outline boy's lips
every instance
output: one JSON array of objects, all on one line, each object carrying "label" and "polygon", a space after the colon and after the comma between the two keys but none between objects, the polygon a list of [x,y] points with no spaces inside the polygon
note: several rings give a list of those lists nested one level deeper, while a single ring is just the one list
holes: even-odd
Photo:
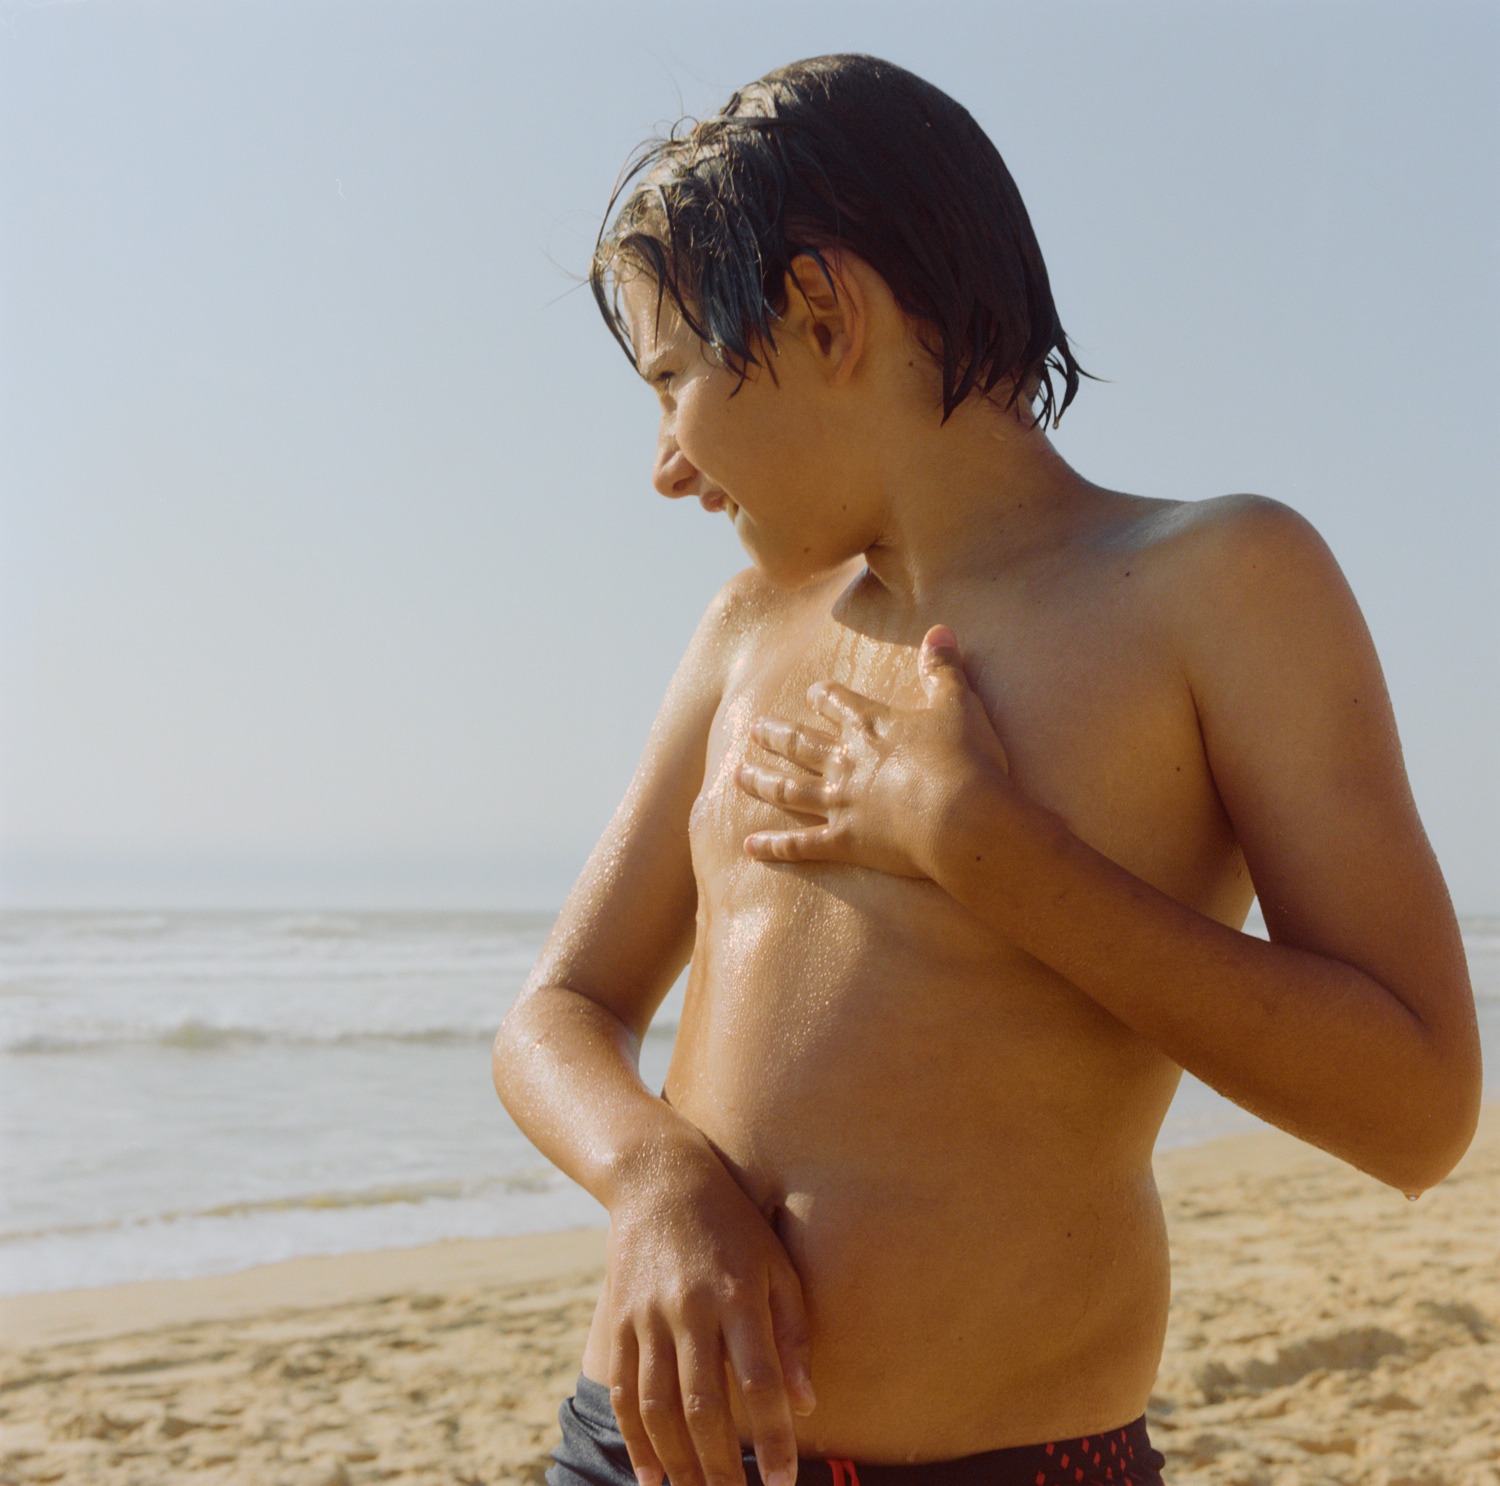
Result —
[{"label": "boy's lips", "polygon": [[719,512],[728,509],[732,512],[737,509],[724,492],[716,490],[704,493],[700,497],[700,503],[707,512]]}]

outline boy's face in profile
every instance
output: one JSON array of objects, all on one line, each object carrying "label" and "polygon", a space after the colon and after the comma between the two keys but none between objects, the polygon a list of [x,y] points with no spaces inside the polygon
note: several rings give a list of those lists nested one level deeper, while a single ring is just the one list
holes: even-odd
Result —
[{"label": "boy's face in profile", "polygon": [[841,494],[838,423],[827,416],[827,386],[797,332],[798,316],[789,314],[785,332],[761,353],[761,365],[748,365],[744,380],[699,339],[651,277],[641,272],[622,281],[620,297],[639,373],[658,394],[661,412],[653,482],[659,493],[672,498],[695,496],[707,511],[727,511],[747,554],[768,579],[794,589],[867,549],[855,503],[847,492]]}]

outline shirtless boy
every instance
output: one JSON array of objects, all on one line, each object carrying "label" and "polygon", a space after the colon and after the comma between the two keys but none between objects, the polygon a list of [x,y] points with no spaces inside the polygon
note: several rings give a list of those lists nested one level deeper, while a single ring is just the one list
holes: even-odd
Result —
[{"label": "shirtless boy", "polygon": [[[1380,669],[1355,603],[1317,534],[1284,506],[1243,495],[1183,504],[1108,491],[1069,469],[1044,434],[1079,386],[1026,212],[998,155],[963,109],[909,73],[864,57],[796,63],[734,96],[719,115],[650,153],[595,257],[599,302],[661,405],[655,488],[728,516],[754,564],[715,600],[674,679],[633,782],[496,1042],[495,1079],[507,1108],[541,1150],[609,1209],[608,1269],[550,1482],[784,1482],[1159,1481],[1142,1417],[1160,1357],[1169,1293],[1167,1242],[1152,1173],[1152,1145],[1184,1067],[1252,1111],[1409,1194],[1440,1181],[1468,1146],[1477,1117],[1481,1068],[1466,967],[1446,890],[1411,800]],[[637,1074],[639,1041],[676,975],[692,966],[666,1088],[657,1096]],[[1271,942],[1240,932],[1257,893]]]}]

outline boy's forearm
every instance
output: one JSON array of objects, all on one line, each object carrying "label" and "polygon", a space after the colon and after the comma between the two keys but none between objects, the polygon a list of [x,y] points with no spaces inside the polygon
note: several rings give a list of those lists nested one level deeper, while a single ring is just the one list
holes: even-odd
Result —
[{"label": "boy's forearm", "polygon": [[806,1414],[816,1406],[809,1366],[810,1330],[798,1276],[776,1232],[734,1179],[702,1132],[644,1086],[637,1070],[638,1039],[606,1007],[563,987],[545,985],[525,991],[497,1035],[493,1059],[496,1089],[516,1122],[546,1156],[594,1195],[611,1212],[608,1301],[611,1403],[639,1479],[690,1479],[701,1465],[713,1480],[743,1478],[740,1441],[726,1384],[735,1379],[764,1481],[790,1481],[795,1477],[797,1450],[793,1411]]},{"label": "boy's forearm", "polygon": [[638,1074],[638,1041],[628,1027],[606,1008],[584,996],[561,987],[541,986],[526,992],[509,1013],[494,1043],[492,1069],[496,1090],[510,1115],[541,1153],[609,1209],[614,1206],[626,1186],[671,1147],[703,1142],[695,1128],[647,1088]]},{"label": "boy's forearm", "polygon": [[933,845],[932,877],[951,895],[1202,1080],[1253,1111],[1406,1192],[1424,1191],[1449,1171],[1471,1139],[1479,1101],[1476,1056],[1463,1028],[1430,1026],[1389,987],[1342,960],[1244,935],[1190,909],[1115,864],[1075,836],[1057,816],[1022,798],[1006,780],[981,777],[956,801]]}]

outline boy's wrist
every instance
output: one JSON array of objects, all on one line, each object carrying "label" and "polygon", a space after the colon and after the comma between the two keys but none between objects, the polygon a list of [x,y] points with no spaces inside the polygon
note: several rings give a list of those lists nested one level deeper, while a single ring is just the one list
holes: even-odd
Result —
[{"label": "boy's wrist", "polygon": [[[941,808],[934,812],[926,853],[926,873],[949,894],[972,908],[983,902],[987,921],[1019,909],[1019,890],[1028,876],[1026,843],[1048,824],[1057,826],[1056,818],[1022,797],[1002,766],[981,760],[947,792]],[[1040,816],[1046,820],[1028,821],[1027,816]]]},{"label": "boy's wrist", "polygon": [[637,1129],[616,1145],[603,1160],[600,1187],[594,1194],[612,1214],[621,1207],[658,1193],[665,1187],[681,1187],[691,1170],[706,1156],[712,1159],[712,1152],[700,1131],[659,1098],[648,1126]]}]

